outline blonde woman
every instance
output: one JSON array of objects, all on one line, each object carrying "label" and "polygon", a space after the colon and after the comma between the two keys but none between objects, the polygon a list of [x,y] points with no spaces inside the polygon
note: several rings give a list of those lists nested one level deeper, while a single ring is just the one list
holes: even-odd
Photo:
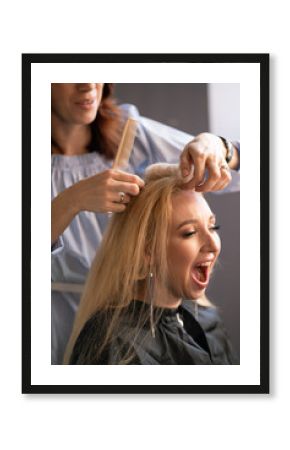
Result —
[{"label": "blonde woman", "polygon": [[[145,185],[138,197],[132,199],[124,212],[113,217],[91,268],[66,352],[64,364],[230,364],[234,361],[229,344],[219,321],[215,322],[216,339],[208,338],[194,315],[194,302],[205,297],[205,291],[220,251],[220,239],[217,232],[216,220],[202,194],[184,188],[177,166],[155,164],[148,169],[145,178]],[[205,308],[210,308],[205,299]]]}]

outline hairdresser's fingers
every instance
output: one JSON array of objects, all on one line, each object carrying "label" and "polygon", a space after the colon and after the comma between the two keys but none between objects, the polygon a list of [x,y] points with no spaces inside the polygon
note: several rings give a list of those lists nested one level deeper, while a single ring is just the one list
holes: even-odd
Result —
[{"label": "hairdresser's fingers", "polygon": [[216,191],[224,189],[229,183],[231,181],[232,177],[229,169],[222,169],[221,167],[221,177],[219,181],[213,186],[212,191]]},{"label": "hairdresser's fingers", "polygon": [[217,190],[222,190],[226,188],[228,184],[228,182],[226,182],[220,186],[219,185],[219,189]]},{"label": "hairdresser's fingers", "polygon": [[187,145],[182,152],[180,156],[180,160],[179,165],[181,173],[183,177],[187,177],[190,174],[192,162],[193,162],[189,149],[189,146]]},{"label": "hairdresser's fingers", "polygon": [[[224,163],[220,168],[220,177],[215,184],[210,187],[211,192],[212,191],[216,191],[224,189],[229,183],[230,182],[232,178],[230,170],[228,167],[226,163]],[[195,189],[199,192],[204,191],[204,189],[207,189],[207,187],[203,185]]]},{"label": "hairdresser's fingers", "polygon": [[116,213],[120,212],[124,212],[126,209],[126,204],[120,203],[116,203],[112,202],[110,206],[108,206],[108,212]]},{"label": "hairdresser's fingers", "polygon": [[[219,181],[215,178],[225,157],[225,147],[222,140],[217,136],[210,133],[201,133],[186,145],[180,156],[180,168],[183,175],[185,178],[190,172],[190,167],[192,163],[195,169],[196,168],[194,177],[190,186],[193,187],[194,182],[196,186],[201,185],[205,187],[205,190],[210,190]],[[204,168],[208,168],[208,176],[207,181],[204,182]]]},{"label": "hairdresser's fingers", "polygon": [[144,187],[144,182],[139,176],[129,173],[118,170],[115,170],[111,169],[110,172],[113,179],[113,180],[118,181],[136,184],[140,187]]},{"label": "hairdresser's fingers", "polygon": [[116,192],[123,192],[130,195],[135,196],[136,196],[140,193],[140,189],[139,185],[135,183],[125,182],[118,182],[114,180],[113,190]]},{"label": "hairdresser's fingers", "polygon": [[184,184],[183,188],[188,189],[195,189],[201,184],[202,184],[205,178],[205,158],[201,157],[203,158],[200,158],[195,161],[193,178],[188,182]]},{"label": "hairdresser's fingers", "polygon": [[130,196],[126,194],[122,191],[117,192],[119,193],[114,193],[114,195],[112,201],[115,203],[126,204],[130,202],[131,198]]},{"label": "hairdresser's fingers", "polygon": [[214,190],[215,185],[220,181],[221,177],[221,170],[217,165],[216,163],[212,161],[208,161],[207,166],[208,172],[208,176],[205,182],[196,188],[196,191],[201,192],[208,192]]},{"label": "hairdresser's fingers", "polygon": [[204,155],[200,156],[202,157],[196,158],[194,165],[194,175],[192,181],[193,185],[197,187],[201,184],[202,184],[205,178],[206,161]]}]

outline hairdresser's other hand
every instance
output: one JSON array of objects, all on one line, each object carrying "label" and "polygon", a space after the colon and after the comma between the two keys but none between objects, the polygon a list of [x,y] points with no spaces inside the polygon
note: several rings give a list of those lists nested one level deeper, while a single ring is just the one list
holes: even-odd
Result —
[{"label": "hairdresser's other hand", "polygon": [[199,192],[217,191],[225,188],[231,180],[231,174],[225,159],[226,149],[221,139],[216,135],[208,133],[201,133],[195,137],[192,141],[187,144],[180,157],[180,168],[184,177],[188,176],[191,170],[191,165],[194,165],[194,174],[192,179],[183,186],[187,189],[194,189]]},{"label": "hairdresser's other hand", "polygon": [[[93,176],[82,180],[71,187],[72,191],[72,196],[74,204],[78,211],[87,211],[99,213],[112,212],[120,212],[124,211],[132,196],[137,196],[144,185],[144,181],[139,177],[135,175],[118,170],[110,169]],[[122,195],[123,192],[125,196]]]}]

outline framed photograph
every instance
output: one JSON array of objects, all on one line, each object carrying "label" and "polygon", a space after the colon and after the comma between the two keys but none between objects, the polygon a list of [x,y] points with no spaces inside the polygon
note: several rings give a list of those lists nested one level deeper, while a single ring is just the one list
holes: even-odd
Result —
[{"label": "framed photograph", "polygon": [[[22,393],[89,393],[104,394],[149,393],[153,394],[238,393],[269,393],[269,54],[22,54],[22,371]],[[116,117],[135,119],[137,129],[127,172],[143,178],[145,167],[153,163],[179,163],[179,156],[186,146],[199,136],[204,149],[206,136],[224,151],[224,164],[219,165],[219,176],[225,170],[231,174],[231,181],[226,187],[205,193],[203,197],[217,221],[208,230],[213,234],[220,225],[217,263],[210,284],[208,272],[212,261],[198,258],[199,265],[190,270],[197,285],[209,286],[205,294],[197,301],[184,300],[185,315],[180,314],[180,305],[174,312],[174,339],[178,338],[178,343],[172,344],[172,336],[163,342],[160,359],[147,358],[129,362],[115,362],[114,357],[98,362],[74,362],[72,350],[66,363],[65,354],[86,278],[113,211],[80,207],[70,217],[68,199],[62,193],[84,180],[102,173],[111,173],[114,158],[108,149],[115,138],[113,125],[105,137],[101,120],[113,123]],[[100,96],[96,114],[101,116],[93,132],[88,141],[82,130],[93,129],[79,117],[88,116],[98,99],[98,88]],[[130,203],[134,193],[124,191],[116,189],[117,200],[112,200],[113,204]],[[212,156],[204,159],[205,181],[213,174]],[[185,358],[184,341],[200,356]],[[195,334],[187,337],[188,313],[191,318]],[[152,342],[159,344],[154,323],[150,321]],[[172,254],[173,263],[178,265],[178,247]],[[63,198],[52,211],[52,199]],[[52,224],[56,214],[58,219],[58,233]],[[66,142],[70,139],[65,153],[61,143]],[[74,116],[69,108],[73,97]],[[74,343],[74,350],[79,342],[77,334]],[[96,94],[87,94],[92,88]],[[205,249],[208,255],[215,252]],[[160,336],[168,333],[162,329]],[[116,260],[111,266],[119,266]]]}]

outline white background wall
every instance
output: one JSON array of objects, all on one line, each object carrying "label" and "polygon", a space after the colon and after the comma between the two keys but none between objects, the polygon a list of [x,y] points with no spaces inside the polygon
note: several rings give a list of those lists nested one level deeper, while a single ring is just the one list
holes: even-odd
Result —
[{"label": "white background wall", "polygon": [[211,83],[208,87],[208,98],[209,120],[209,128],[212,133],[223,136],[233,140],[240,140],[240,93],[239,84],[234,83],[230,84],[216,83]]},{"label": "white background wall", "polygon": [[[288,145],[289,113],[288,109],[290,69],[289,64],[289,34],[287,2],[263,3],[246,0],[240,4],[225,0],[194,3],[181,0],[177,3],[148,1],[144,5],[129,1],[104,3],[88,1],[43,3],[29,0],[25,2],[10,2],[2,6],[0,36],[2,44],[1,59],[1,173],[1,252],[2,256],[1,291],[1,447],[7,449],[51,450],[96,448],[101,449],[182,449],[194,446],[205,450],[259,448],[266,450],[286,446],[289,441],[289,324],[290,309],[288,280],[289,276],[289,243],[287,226],[289,218],[289,172],[290,162]],[[271,148],[271,197],[272,201],[271,224],[272,241],[271,264],[272,273],[271,294],[271,395],[127,396],[109,396],[21,395],[21,173],[21,52],[158,52],[162,53],[185,52],[271,52]],[[249,294],[249,311],[252,300]]]}]

